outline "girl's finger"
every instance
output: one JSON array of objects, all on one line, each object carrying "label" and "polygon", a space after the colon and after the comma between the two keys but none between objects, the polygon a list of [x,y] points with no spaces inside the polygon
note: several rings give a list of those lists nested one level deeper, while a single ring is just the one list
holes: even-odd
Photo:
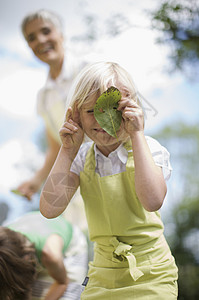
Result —
[{"label": "girl's finger", "polygon": [[68,110],[67,110],[65,115],[64,122],[68,122],[71,117],[72,119],[72,108],[70,107],[68,107]]},{"label": "girl's finger", "polygon": [[78,124],[71,119],[69,119],[68,123],[69,121],[69,126],[71,129],[71,126],[73,130],[76,131],[78,130]]},{"label": "girl's finger", "polygon": [[131,107],[135,108],[139,108],[139,105],[132,99],[123,99],[119,101],[118,111],[119,110],[121,110],[125,108],[125,107],[129,107],[133,108]]},{"label": "girl's finger", "polygon": [[78,128],[75,126],[71,124],[66,123],[69,125],[66,127],[65,126],[63,127],[59,130],[59,134],[63,135],[68,134],[74,134],[74,132],[77,132]]},{"label": "girl's finger", "polygon": [[130,119],[134,120],[136,116],[137,118],[138,116],[139,115],[135,112],[129,111],[125,111],[123,114],[126,119]]},{"label": "girl's finger", "polygon": [[78,130],[78,124],[76,123],[71,119],[69,119],[69,120],[65,122],[62,126],[62,128],[68,128],[76,130]]},{"label": "girl's finger", "polygon": [[78,124],[79,125],[81,125],[80,119],[80,115],[79,110],[77,104],[77,102],[74,104],[73,117],[74,122]]}]

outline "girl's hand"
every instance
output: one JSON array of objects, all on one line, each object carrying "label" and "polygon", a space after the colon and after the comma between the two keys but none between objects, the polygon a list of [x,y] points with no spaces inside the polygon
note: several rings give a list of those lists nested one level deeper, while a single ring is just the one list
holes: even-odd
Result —
[{"label": "girl's hand", "polygon": [[144,117],[143,112],[139,105],[134,101],[132,99],[128,99],[124,98],[119,102],[118,110],[122,111],[122,115],[124,123],[124,127],[130,136],[134,135],[135,132],[144,130]]},{"label": "girl's hand", "polygon": [[67,114],[66,120],[62,127],[59,131],[60,137],[62,141],[63,147],[67,149],[73,150],[75,152],[79,150],[79,148],[83,141],[84,135],[84,133],[82,129],[79,124],[80,123],[79,118],[79,113],[78,109],[75,110],[74,115],[73,117],[72,114],[72,109],[73,108],[69,107],[66,116]]}]

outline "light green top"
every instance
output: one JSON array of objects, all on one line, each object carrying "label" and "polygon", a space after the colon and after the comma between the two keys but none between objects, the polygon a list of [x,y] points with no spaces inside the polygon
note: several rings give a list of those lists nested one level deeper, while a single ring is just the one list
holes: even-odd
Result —
[{"label": "light green top", "polygon": [[42,216],[40,212],[36,211],[37,212],[31,212],[26,214],[7,226],[13,230],[21,233],[27,237],[35,246],[38,259],[41,263],[41,256],[42,250],[45,244],[48,237],[53,234],[56,234],[62,237],[64,244],[62,252],[64,253],[68,247],[72,238],[72,231],[73,233],[72,225],[65,220],[62,216],[52,219],[47,219]]}]

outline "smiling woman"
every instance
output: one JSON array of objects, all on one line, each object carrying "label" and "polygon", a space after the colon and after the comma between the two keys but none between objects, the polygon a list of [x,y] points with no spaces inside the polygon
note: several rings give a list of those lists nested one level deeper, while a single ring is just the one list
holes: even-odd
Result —
[{"label": "smiling woman", "polygon": [[46,84],[40,91],[38,95],[37,108],[38,112],[41,116],[45,123],[48,146],[44,163],[42,167],[37,171],[33,177],[19,185],[18,189],[20,193],[30,200],[35,193],[38,192],[43,182],[46,178],[54,162],[60,147],[60,139],[58,133],[62,123],[64,116],[65,109],[67,105],[66,101],[69,87],[73,78],[81,68],[82,62],[78,59],[69,53],[65,53],[63,42],[62,22],[60,18],[56,13],[46,10],[39,10],[25,17],[22,23],[22,31],[27,42],[30,48],[38,59],[48,65],[49,69],[49,73]]},{"label": "smiling woman", "polygon": [[[59,23],[57,19],[49,20],[48,14],[46,12],[46,17],[42,18],[40,17],[31,20],[25,19],[22,25],[24,35],[27,41],[29,46],[32,50],[35,55],[42,61],[46,63],[50,66],[50,73],[52,78],[55,79],[59,73],[60,73],[64,58],[63,35],[61,29],[61,22]],[[57,20],[56,25],[59,24],[58,28],[54,25],[54,20]]]}]

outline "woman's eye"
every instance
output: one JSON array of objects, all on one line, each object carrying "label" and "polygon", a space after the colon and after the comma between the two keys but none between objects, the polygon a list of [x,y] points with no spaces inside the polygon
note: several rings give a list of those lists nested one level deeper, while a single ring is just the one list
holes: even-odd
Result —
[{"label": "woman's eye", "polygon": [[34,41],[35,40],[35,36],[32,34],[31,34],[27,37],[27,41],[28,43]]},{"label": "woman's eye", "polygon": [[94,111],[92,108],[91,110],[87,110],[87,113],[93,113]]}]

